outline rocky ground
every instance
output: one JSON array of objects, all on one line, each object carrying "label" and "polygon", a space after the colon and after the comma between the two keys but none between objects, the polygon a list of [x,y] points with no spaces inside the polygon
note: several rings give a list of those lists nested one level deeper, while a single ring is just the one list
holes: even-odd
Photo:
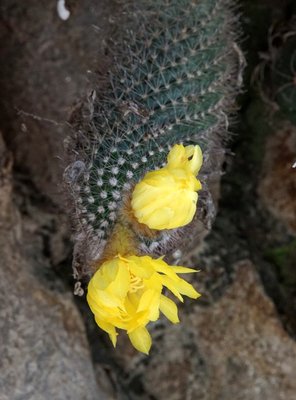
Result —
[{"label": "rocky ground", "polygon": [[291,168],[296,160],[295,93],[296,58],[289,59],[296,51],[294,36],[290,34],[296,27],[291,17],[296,11],[294,1],[242,1],[242,19],[245,39],[242,44],[249,64],[244,77],[246,90],[239,100],[241,109],[229,147],[232,153],[225,161],[217,219],[211,232],[192,254],[189,261],[201,269],[194,284],[203,295],[199,301],[186,303],[181,309],[182,323],[173,327],[162,320],[153,327],[154,346],[149,357],[136,353],[122,336],[116,351],[94,324],[84,298],[74,298],[72,292],[70,227],[62,199],[63,142],[69,130],[66,120],[77,100],[87,93],[96,82],[96,72],[101,73],[109,66],[105,39],[111,34],[121,6],[119,1],[89,0],[83,2],[68,0],[70,16],[65,22],[57,13],[56,2],[2,0],[0,30],[2,58],[0,81],[1,90],[0,189],[1,302],[0,311],[0,400],[45,399],[124,399],[229,400],[294,399],[296,391],[295,371],[296,367],[296,269],[296,169]]}]

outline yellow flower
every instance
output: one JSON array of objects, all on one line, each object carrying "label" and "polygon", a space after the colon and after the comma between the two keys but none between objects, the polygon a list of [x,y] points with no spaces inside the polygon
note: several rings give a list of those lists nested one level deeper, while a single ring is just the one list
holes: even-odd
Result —
[{"label": "yellow flower", "polygon": [[191,222],[195,214],[198,197],[197,191],[201,189],[201,183],[196,177],[202,163],[202,153],[199,146],[191,146],[175,145],[168,155],[167,161],[167,165],[159,170],[148,172],[140,182],[136,185],[132,195],[131,205],[135,216],[139,222],[145,224],[151,229],[160,230],[177,228],[186,225]]},{"label": "yellow flower", "polygon": [[99,327],[108,333],[113,344],[115,347],[117,335],[116,328],[126,330],[131,342],[136,349],[148,355],[151,345],[151,338],[146,326],[150,321],[156,321],[159,317],[159,310],[173,323],[179,323],[177,306],[172,300],[162,294],[163,287],[167,288],[179,299],[183,301],[182,294],[195,299],[200,295],[191,285],[176,274],[196,272],[195,270],[179,266],[170,266],[161,259],[153,259],[148,256],[129,256],[123,257],[119,255],[111,260],[104,262],[100,268],[94,275],[90,281],[88,287],[87,300],[90,307],[95,316],[95,320]]}]

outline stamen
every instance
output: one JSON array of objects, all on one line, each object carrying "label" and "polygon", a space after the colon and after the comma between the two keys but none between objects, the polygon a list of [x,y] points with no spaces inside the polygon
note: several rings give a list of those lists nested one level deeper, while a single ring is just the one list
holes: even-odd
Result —
[{"label": "stamen", "polygon": [[143,280],[139,277],[137,277],[130,273],[130,282],[131,286],[129,291],[130,293],[134,293],[138,291],[139,290],[144,288]]}]

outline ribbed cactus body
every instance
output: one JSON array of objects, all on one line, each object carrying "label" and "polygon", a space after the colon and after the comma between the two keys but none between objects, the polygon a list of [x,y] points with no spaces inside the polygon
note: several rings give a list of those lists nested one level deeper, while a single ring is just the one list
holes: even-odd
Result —
[{"label": "ribbed cactus body", "polygon": [[[87,258],[97,258],[110,235],[122,207],[122,201],[132,188],[146,172],[162,166],[171,147],[176,143],[193,144],[198,143],[206,156],[220,149],[227,122],[226,113],[230,112],[237,89],[235,43],[237,36],[237,23],[233,13],[234,2],[229,0],[141,0],[127,3],[124,11],[126,28],[114,46],[114,60],[103,93],[98,91],[91,101],[91,118],[80,128],[89,139],[78,152],[76,159],[68,168],[65,175],[72,188],[80,229],[80,241],[82,236],[93,243],[92,255]],[[140,241],[149,245],[151,239],[142,237]]]}]

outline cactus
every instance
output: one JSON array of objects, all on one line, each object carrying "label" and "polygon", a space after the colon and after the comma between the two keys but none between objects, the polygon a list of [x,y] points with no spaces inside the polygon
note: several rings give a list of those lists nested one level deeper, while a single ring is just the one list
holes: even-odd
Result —
[{"label": "cactus", "polygon": [[[203,176],[218,172],[220,166],[214,163],[217,152],[223,153],[223,143],[227,135],[228,115],[234,111],[234,99],[240,83],[238,67],[239,50],[236,44],[238,36],[238,20],[235,14],[235,2],[230,0],[141,0],[134,2],[128,1],[124,8],[124,29],[112,43],[113,64],[100,89],[92,92],[88,99],[72,118],[73,135],[67,146],[70,162],[65,171],[65,181],[69,185],[73,200],[77,234],[74,258],[74,270],[78,279],[93,274],[92,263],[102,256],[106,243],[111,240],[116,223],[125,211],[125,204],[132,188],[146,172],[162,166],[171,147],[176,143],[193,144],[198,143],[203,150],[205,161],[203,169]],[[142,254],[166,254],[174,248],[175,242],[172,238],[182,238],[186,228],[158,233],[152,236],[130,226],[131,234],[135,239]]]}]

